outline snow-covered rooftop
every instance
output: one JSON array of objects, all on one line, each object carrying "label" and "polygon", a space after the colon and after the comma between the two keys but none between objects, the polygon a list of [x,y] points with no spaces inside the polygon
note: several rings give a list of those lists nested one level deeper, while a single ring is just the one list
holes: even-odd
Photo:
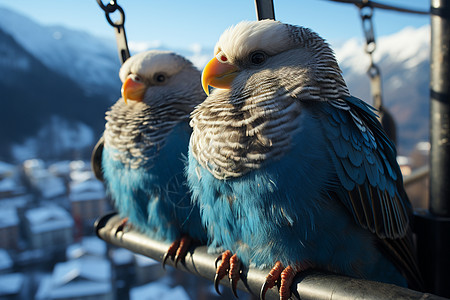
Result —
[{"label": "snow-covered rooftop", "polygon": [[70,187],[71,193],[76,193],[88,191],[103,191],[104,189],[103,185],[100,181],[96,180],[88,180],[90,181],[76,182],[71,182]]},{"label": "snow-covered rooftop", "polygon": [[155,282],[144,285],[130,289],[130,300],[148,300],[152,299],[167,300],[171,299],[184,300],[189,300],[190,298],[187,293],[182,286],[172,287],[166,284],[159,282]]},{"label": "snow-covered rooftop", "polygon": [[74,222],[71,216],[67,211],[60,207],[56,205],[48,205],[28,210],[25,215],[30,224],[30,228],[33,233],[45,232],[61,228],[73,227]]},{"label": "snow-covered rooftop", "polygon": [[158,265],[161,263],[151,258],[147,257],[143,255],[138,254],[134,254],[135,261],[137,265],[143,267],[145,266]]},{"label": "snow-covered rooftop", "polygon": [[105,189],[100,181],[94,180],[86,180],[88,181],[76,182],[70,182],[70,193],[69,197],[71,201],[79,201],[105,198]]},{"label": "snow-covered rooftop", "polygon": [[42,169],[45,167],[45,163],[40,159],[31,159],[24,161],[23,166],[26,172],[38,169]]},{"label": "snow-covered rooftop", "polygon": [[27,195],[23,195],[9,198],[4,198],[0,200],[0,210],[1,210],[5,208],[14,208],[23,207],[33,200],[33,196],[30,194],[25,194]]},{"label": "snow-covered rooftop", "polygon": [[80,281],[107,282],[111,281],[111,267],[109,261],[104,258],[83,257],[78,259],[56,264],[52,276],[53,283],[54,287],[59,287],[68,284],[73,281]]},{"label": "snow-covered rooftop", "polygon": [[66,161],[61,161],[51,164],[48,168],[49,172],[56,176],[67,176],[70,174],[71,170],[70,165],[71,161]]},{"label": "snow-covered rooftop", "polygon": [[7,177],[2,180],[0,180],[0,192],[10,192],[18,194],[25,193],[25,188],[13,178],[11,177]]},{"label": "snow-covered rooftop", "polygon": [[0,177],[7,176],[9,176],[13,174],[16,168],[15,166],[5,162],[0,161]]},{"label": "snow-covered rooftop", "polygon": [[10,227],[13,226],[17,226],[19,223],[19,217],[18,217],[16,208],[12,207],[3,207],[0,211],[0,228]]},{"label": "snow-covered rooftop", "polygon": [[86,255],[91,255],[93,256],[102,257],[106,255],[107,248],[105,242],[97,237],[84,237],[81,242],[69,246],[66,250],[66,257],[69,259],[76,259],[82,257]]},{"label": "snow-covered rooftop", "polygon": [[[10,256],[6,250],[4,249],[0,249],[0,270],[5,270],[9,269],[13,267],[13,262]],[[1,279],[0,282],[1,284]],[[1,291],[1,287],[0,289]]]},{"label": "snow-covered rooftop", "polygon": [[82,160],[75,160],[70,162],[70,166],[71,170],[84,170],[88,167],[86,167],[87,164]]},{"label": "snow-covered rooftop", "polygon": [[112,285],[110,280],[104,281],[92,281],[80,279],[67,282],[61,285],[54,281],[55,272],[51,275],[43,276],[38,290],[35,296],[35,299],[40,300],[49,299],[72,298],[76,298],[86,296],[96,296],[112,292]]},{"label": "snow-covered rooftop", "polygon": [[113,249],[111,257],[114,264],[118,266],[121,265],[131,264],[133,261],[133,252],[124,248]]},{"label": "snow-covered rooftop", "polygon": [[81,182],[72,182],[70,185],[70,193],[69,197],[71,201],[80,201],[96,199],[101,199],[105,197],[105,192],[104,187],[102,183],[96,180],[89,180]]},{"label": "snow-covered rooftop", "polygon": [[10,274],[0,275],[0,296],[10,295],[17,294],[21,291],[25,278],[25,275],[21,273],[14,273]]},{"label": "snow-covered rooftop", "polygon": [[66,187],[63,179],[56,176],[47,169],[45,168],[45,164],[42,160],[38,159],[32,159],[26,160],[23,164],[25,173],[29,178],[31,182],[35,187],[39,189],[41,193],[44,198],[52,198],[64,195],[66,192]]},{"label": "snow-covered rooftop", "polygon": [[94,180],[96,179],[92,171],[90,170],[75,170],[70,173],[70,179],[74,182],[81,182],[85,181]]},{"label": "snow-covered rooftop", "polygon": [[63,179],[58,177],[50,176],[46,176],[48,177],[42,178],[37,182],[37,185],[41,192],[43,197],[48,199],[51,198],[64,195],[66,192],[66,187]]}]

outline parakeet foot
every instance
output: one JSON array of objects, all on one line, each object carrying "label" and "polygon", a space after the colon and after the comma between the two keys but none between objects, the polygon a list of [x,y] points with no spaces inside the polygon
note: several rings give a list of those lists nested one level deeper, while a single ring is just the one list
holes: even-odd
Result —
[{"label": "parakeet foot", "polygon": [[297,273],[311,268],[313,267],[313,264],[308,261],[301,263],[296,264],[295,269],[290,265],[285,268],[281,262],[277,261],[272,269],[267,276],[265,282],[261,288],[260,297],[261,300],[264,300],[267,290],[271,288],[277,284],[279,287],[280,300],[286,300],[290,298],[291,294],[291,286],[294,278]]},{"label": "parakeet foot", "polygon": [[261,289],[260,294],[260,299],[263,300],[265,299],[265,295],[268,289],[272,288],[277,282],[284,268],[281,262],[277,261],[274,266],[266,277],[266,279]]},{"label": "parakeet foot", "polygon": [[238,298],[237,293],[237,284],[240,278],[241,264],[239,259],[235,253],[230,259],[230,266],[228,274],[231,287],[233,294],[236,298]]},{"label": "parakeet foot", "polygon": [[[216,272],[214,280],[214,286],[218,294],[221,295],[219,288],[219,284],[220,280],[228,274],[229,279],[231,286],[232,291],[234,296],[238,299],[236,288],[237,290],[237,283],[240,277],[241,265],[240,261],[235,253],[233,256],[230,251],[228,250],[218,256],[215,262]],[[221,259],[221,263],[218,267],[218,263]]]},{"label": "parakeet foot", "polygon": [[116,238],[119,233],[120,232],[124,232],[126,227],[131,227],[131,224],[128,223],[128,218],[123,218],[120,222],[120,223],[117,227],[115,233]]},{"label": "parakeet foot", "polygon": [[184,260],[185,257],[190,246],[192,242],[192,238],[186,235],[185,235],[180,238],[174,241],[169,248],[165,254],[163,258],[162,265],[163,269],[165,269],[165,265],[168,258],[169,257],[171,257],[175,262],[175,267],[177,267],[177,265],[180,260]]}]

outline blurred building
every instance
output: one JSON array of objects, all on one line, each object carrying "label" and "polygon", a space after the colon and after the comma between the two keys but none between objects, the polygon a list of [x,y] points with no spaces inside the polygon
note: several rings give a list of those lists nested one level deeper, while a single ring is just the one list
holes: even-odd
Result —
[{"label": "blurred building", "polygon": [[[421,208],[426,209],[428,208],[429,198],[429,175],[423,179],[418,181],[411,184],[406,187],[406,191],[410,200],[412,204],[415,209]],[[429,165],[429,156],[431,147],[429,142],[419,142],[414,148],[409,157],[410,163],[411,172],[421,167]]]},{"label": "blurred building", "polygon": [[27,280],[24,274],[20,273],[12,273],[8,274],[0,275],[0,299],[5,300],[17,300],[30,299],[28,293],[28,289],[26,288],[27,284]]},{"label": "blurred building", "polygon": [[85,257],[92,258],[102,258],[106,257],[107,251],[107,246],[105,242],[96,236],[89,236],[87,237],[83,237],[81,241],[77,243],[70,245],[66,250],[66,256],[67,260],[71,260]]},{"label": "blurred building", "polygon": [[114,247],[110,247],[109,256],[111,259],[115,276],[115,281],[116,293],[117,299],[122,299],[126,300],[129,299],[129,293],[130,289],[135,282],[134,254],[134,253],[127,249],[123,248],[118,248]]},{"label": "blurred building", "polygon": [[63,251],[65,253],[65,248],[73,242],[73,227],[74,223],[70,214],[66,210],[56,205],[48,204],[36,208],[30,209],[25,213],[27,237],[28,243],[32,249],[41,249],[47,253],[51,253]]},{"label": "blurred building", "polygon": [[[31,207],[33,207],[33,203],[34,197],[30,194],[26,194],[24,195],[7,198],[0,199],[0,229],[3,223],[3,231],[7,231],[0,235],[0,243],[11,243],[15,245],[14,247],[18,246],[19,250],[23,250],[25,248],[24,239],[26,237],[25,212]],[[5,228],[7,223],[11,224],[16,217],[17,219],[18,225],[18,231],[16,235],[16,229]],[[8,242],[2,238],[6,236],[10,241]],[[8,213],[8,211],[13,211],[12,213]],[[6,214],[6,218],[2,216]],[[10,234],[9,236],[6,234]]]},{"label": "blurred building", "polygon": [[4,179],[3,178],[12,176],[14,173],[16,168],[14,165],[4,162],[0,161],[0,179]]},{"label": "blurred building", "polygon": [[101,258],[84,257],[78,259],[56,264],[51,275],[44,278],[41,282],[35,297],[38,300],[114,300],[114,292],[112,282],[111,264],[108,260]]},{"label": "blurred building", "polygon": [[145,256],[138,254],[134,254],[135,274],[135,282],[138,286],[149,282],[154,281],[166,275],[166,273],[162,267],[161,262],[155,260]]},{"label": "blurred building", "polygon": [[154,282],[141,286],[135,287],[130,290],[130,295],[129,300],[135,300],[148,299],[148,295],[152,295],[151,299],[166,299],[187,300],[191,299],[185,289],[181,286],[177,286],[173,287],[167,284],[163,281]]},{"label": "blurred building", "polygon": [[106,204],[105,193],[104,188],[102,183],[96,180],[88,180],[80,182],[75,181],[70,183],[70,191],[69,198],[71,205],[71,211],[73,219],[75,220],[77,236],[93,234],[93,226],[97,218],[105,213],[107,205]]},{"label": "blurred building", "polygon": [[[14,263],[9,254],[5,249],[1,249],[0,247],[0,274],[5,273],[11,272],[13,268],[14,264]],[[1,300],[1,296],[0,298]]]},{"label": "blurred building", "polygon": [[0,248],[11,249],[18,249],[19,247],[20,232],[19,223],[19,218],[15,207],[2,207],[0,210]]},{"label": "blurred building", "polygon": [[42,200],[59,200],[60,202],[64,202],[64,200],[67,195],[67,190],[65,182],[63,178],[54,175],[46,168],[45,164],[42,160],[38,159],[31,159],[23,162],[23,167],[25,178],[28,184],[34,193],[38,194]]},{"label": "blurred building", "polygon": [[20,183],[19,172],[16,166],[11,165],[7,163],[0,162],[0,199],[22,195],[26,192],[25,187]]}]

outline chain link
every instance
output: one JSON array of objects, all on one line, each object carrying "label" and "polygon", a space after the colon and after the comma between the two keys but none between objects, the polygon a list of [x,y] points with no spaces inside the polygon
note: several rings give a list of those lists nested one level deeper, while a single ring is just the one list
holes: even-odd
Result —
[{"label": "chain link", "polygon": [[373,53],[376,48],[376,42],[372,17],[373,17],[373,8],[371,2],[368,0],[363,0],[362,5],[358,5],[360,13],[364,35],[366,39],[365,52],[369,55],[370,61],[370,65],[367,71],[367,73],[370,79],[373,105],[378,111],[380,117],[380,121],[383,127],[393,142],[396,143],[396,132],[395,121],[387,110],[383,105],[382,92],[382,84],[380,70],[378,66],[374,62]]},{"label": "chain link", "polygon": [[372,21],[373,13],[373,8],[370,3],[370,2],[366,0],[363,5],[359,7],[363,30],[365,38],[366,38],[365,51],[369,56],[370,60],[370,65],[367,73],[371,80],[371,86],[374,105],[378,110],[382,104],[381,93],[381,84],[380,71],[377,65],[374,63],[373,54],[376,48],[376,43],[374,31],[373,20]]},{"label": "chain link", "polygon": [[[123,9],[119,6],[115,0],[111,0],[106,6],[102,0],[96,0],[101,9],[105,12],[105,16],[109,24],[114,27],[115,31],[117,45],[118,47],[119,58],[123,64],[123,62],[130,57],[130,55],[126,37],[124,25],[125,21],[125,14]],[[117,10],[119,12],[120,18],[116,21],[111,20],[111,14],[115,13]]]},{"label": "chain link", "polygon": [[370,54],[374,52],[376,48],[375,36],[374,33],[372,17],[373,15],[373,9],[369,4],[360,8],[360,14],[362,22],[362,25],[366,41],[365,51]]}]

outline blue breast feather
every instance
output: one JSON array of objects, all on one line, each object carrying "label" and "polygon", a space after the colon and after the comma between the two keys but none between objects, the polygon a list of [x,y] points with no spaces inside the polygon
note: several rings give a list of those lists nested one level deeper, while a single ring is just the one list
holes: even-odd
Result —
[{"label": "blue breast feather", "polygon": [[191,129],[184,123],[176,126],[168,136],[165,144],[154,161],[149,163],[151,167],[145,166],[135,169],[128,168],[120,161],[113,159],[114,149],[105,148],[103,152],[102,165],[108,192],[111,196],[119,213],[123,217],[128,217],[131,224],[152,237],[166,241],[173,241],[183,233],[188,234],[192,237],[201,240],[205,240],[205,233],[201,224],[198,208],[191,205],[190,197],[183,172],[186,164],[186,153]]},{"label": "blue breast feather", "polygon": [[218,180],[206,169],[200,165],[189,150],[188,179],[194,202],[200,206],[202,221],[207,230],[211,253],[228,249],[237,254],[245,265],[254,265],[258,267],[271,267],[279,259],[285,266],[299,263],[310,263],[319,268],[352,276],[406,285],[406,281],[389,261],[383,257],[375,246],[375,236],[357,224],[352,214],[339,199],[333,198],[332,193],[345,191],[336,170],[335,161],[331,158],[329,141],[326,137],[326,114],[318,107],[330,105],[324,102],[311,105],[305,105],[298,125],[299,130],[293,138],[291,150],[285,154],[281,160],[266,163],[263,167],[239,177],[226,180]]}]

